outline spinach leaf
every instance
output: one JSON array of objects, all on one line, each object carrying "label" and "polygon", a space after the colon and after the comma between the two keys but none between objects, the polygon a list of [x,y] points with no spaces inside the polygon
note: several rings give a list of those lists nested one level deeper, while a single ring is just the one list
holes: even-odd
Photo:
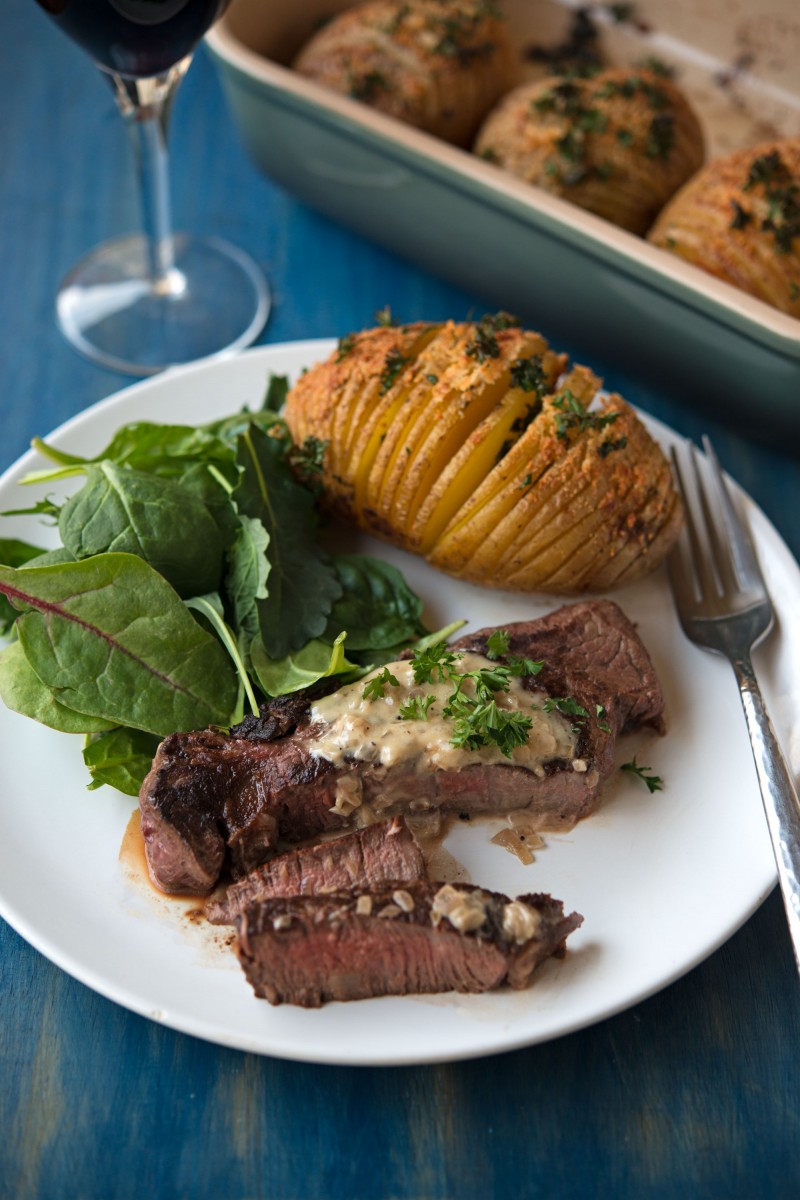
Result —
[{"label": "spinach leaf", "polygon": [[15,569],[0,567],[0,590],[23,614],[16,620],[20,641],[34,673],[54,691],[55,698],[76,711],[165,736],[171,732],[227,723],[237,703],[237,679],[223,647],[195,621],[170,585],[142,559],[130,554],[103,554],[78,562],[49,567]]},{"label": "spinach leaf", "polygon": [[332,604],[340,597],[342,589],[333,567],[316,542],[318,523],[313,497],[294,477],[285,457],[286,444],[283,438],[269,436],[254,425],[238,438],[237,461],[243,473],[232,497],[240,512],[247,516],[260,519],[269,536],[270,569],[267,598],[257,601],[260,634],[269,658],[281,659],[324,633]]},{"label": "spinach leaf", "polygon": [[103,785],[108,785],[127,795],[138,796],[143,779],[150,769],[159,741],[158,737],[140,730],[119,727],[91,739],[83,749],[83,758],[92,780],[88,786],[89,790],[94,790]]},{"label": "spinach leaf", "polygon": [[[0,564],[13,567],[20,567],[43,553],[40,548],[19,540],[0,538]],[[8,634],[17,616],[17,612],[5,597],[0,596],[0,637]]]},{"label": "spinach leaf", "polygon": [[261,409],[254,411],[246,407],[236,413],[208,424],[203,427],[207,432],[234,446],[238,437],[254,425],[267,432],[278,426],[288,435],[288,428],[285,422],[279,415],[279,411],[284,405],[290,387],[288,376],[269,373],[267,384]]},{"label": "spinach leaf", "polygon": [[287,376],[270,373],[268,378],[267,387],[263,403],[263,409],[267,411],[279,412],[286,400],[289,389],[289,380]]},{"label": "spinach leaf", "polygon": [[13,642],[0,653],[0,698],[9,709],[56,730],[69,733],[92,733],[113,728],[113,724],[100,718],[81,714],[58,702],[50,688],[42,682],[31,667],[19,642]]},{"label": "spinach leaf", "polygon": [[19,567],[45,552],[42,548],[17,539],[0,538],[0,563],[7,566]]},{"label": "spinach leaf", "polygon": [[225,548],[231,545],[237,534],[239,522],[231,497],[239,472],[234,463],[231,472],[234,477],[232,482],[220,474],[213,464],[195,463],[187,466],[186,471],[174,481],[181,490],[191,495],[205,506],[217,525]]},{"label": "spinach leaf", "polygon": [[253,715],[258,715],[259,707],[251,685],[237,638],[225,621],[223,608],[220,598],[215,592],[206,596],[196,597],[186,601],[187,607],[199,613],[216,633],[231,658],[239,680],[239,695],[234,712],[230,719],[230,723],[239,723],[243,716],[243,696],[247,696]]},{"label": "spinach leaf", "polygon": [[72,562],[76,561],[75,556],[70,553],[64,546],[60,546],[53,549],[41,553],[27,562],[27,567],[52,566],[68,562]]},{"label": "spinach leaf", "polygon": [[332,645],[314,638],[297,651],[279,659],[272,659],[268,657],[261,641],[256,638],[251,647],[251,661],[258,681],[268,695],[275,696],[287,694],[301,690],[329,676],[347,673],[355,668],[347,659],[344,652],[345,633],[341,633]]},{"label": "spinach leaf", "polygon": [[288,436],[288,428],[282,418],[275,412],[269,409],[254,412],[248,409],[244,409],[239,412],[205,426],[206,430],[212,433],[222,441],[232,446],[234,450],[239,437],[254,427],[268,433],[278,430],[282,436]]},{"label": "spinach leaf", "polygon": [[223,544],[219,526],[204,503],[174,481],[104,462],[86,465],[87,483],[65,503],[60,513],[59,530],[64,546],[78,560],[108,552],[134,553],[143,558],[185,597],[218,589],[222,571]]},{"label": "spinach leaf", "polygon": [[423,603],[409,588],[400,572],[388,563],[367,556],[340,555],[333,561],[336,573],[343,590],[341,598],[335,602],[328,623],[327,633],[332,636],[339,629],[347,629],[349,650],[358,651],[394,647],[426,631],[420,621]]},{"label": "spinach leaf", "polygon": [[225,577],[225,588],[230,605],[233,622],[237,629],[251,638],[258,633],[258,616],[257,601],[267,598],[267,585],[271,566],[268,556],[269,536],[260,518],[240,515],[238,532],[227,553],[228,568]]},{"label": "spinach leaf", "polygon": [[[167,476],[181,474],[188,462],[213,462],[224,468],[233,462],[233,449],[208,428],[140,422],[122,426],[101,453],[91,458],[84,458],[66,453],[38,438],[33,439],[32,445],[44,456],[66,467],[82,466],[107,460],[134,469]],[[57,472],[45,470],[28,474],[22,482],[37,482],[58,476]]]}]

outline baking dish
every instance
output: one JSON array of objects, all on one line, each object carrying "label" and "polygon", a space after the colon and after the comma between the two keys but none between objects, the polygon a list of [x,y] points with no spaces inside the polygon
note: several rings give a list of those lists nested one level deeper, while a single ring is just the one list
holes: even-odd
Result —
[{"label": "baking dish", "polygon": [[[341,0],[236,0],[207,38],[244,144],[264,173],[309,204],[403,256],[517,314],[579,360],[596,361],[665,388],[756,434],[782,437],[800,431],[800,322],[570,203],[516,179],[491,164],[299,76],[287,65],[322,19],[349,5]],[[741,0],[651,1],[634,6],[591,6],[604,57],[610,62],[638,64],[654,56],[671,67],[703,120],[710,156],[779,136],[800,136],[800,26],[791,0],[752,5]],[[531,44],[551,46],[564,39],[575,9],[545,0],[506,0],[505,11],[522,61]]]}]

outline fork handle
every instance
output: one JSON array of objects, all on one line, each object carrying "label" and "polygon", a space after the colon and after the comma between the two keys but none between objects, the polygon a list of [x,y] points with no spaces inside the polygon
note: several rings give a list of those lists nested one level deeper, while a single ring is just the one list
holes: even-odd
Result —
[{"label": "fork handle", "polygon": [[733,661],[753,751],[760,789],[774,852],[797,967],[800,972],[800,799],[789,768],[778,741],[749,656]]}]

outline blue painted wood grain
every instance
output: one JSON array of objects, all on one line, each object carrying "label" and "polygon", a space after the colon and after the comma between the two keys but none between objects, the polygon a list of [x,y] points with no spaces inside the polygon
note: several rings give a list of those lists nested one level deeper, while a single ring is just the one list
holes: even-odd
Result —
[{"label": "blue painted wood grain", "polygon": [[[793,1200],[800,1195],[800,996],[779,899],[774,894],[740,932],[705,963],[657,996],[591,1029],[530,1049],[475,1062],[392,1070],[318,1067],[244,1055],[171,1032],[108,1002],[56,969],[0,921],[0,1200],[228,1200],[581,1200],[631,1197],[656,1200]],[[101,239],[135,227],[136,209],[128,144],[105,84],[28,0],[4,0],[0,8],[0,62],[5,107],[0,129],[0,468],[10,464],[30,440],[127,382],[82,361],[63,342],[53,322],[53,296],[59,279],[75,259]],[[177,99],[172,127],[176,224],[229,237],[259,259],[273,284],[276,305],[262,342],[340,334],[366,326],[386,303],[404,320],[480,314],[486,304],[336,226],[296,202],[255,171],[239,145],[212,66],[202,50]],[[687,434],[712,433],[725,464],[759,502],[798,556],[800,549],[798,449],[752,446],[724,423],[689,410],[652,380],[644,385],[594,357],[592,364],[633,401]]]}]

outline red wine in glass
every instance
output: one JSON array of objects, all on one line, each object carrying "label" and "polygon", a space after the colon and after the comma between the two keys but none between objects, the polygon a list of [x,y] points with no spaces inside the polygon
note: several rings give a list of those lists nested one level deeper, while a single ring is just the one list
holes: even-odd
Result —
[{"label": "red wine in glass", "polygon": [[83,48],[102,69],[130,78],[140,78],[159,75],[189,54],[227,5],[228,0],[38,0],[39,4],[52,16],[60,28]]},{"label": "red wine in glass", "polygon": [[56,308],[61,330],[80,352],[102,365],[140,375],[151,374],[167,366],[231,352],[255,340],[269,312],[269,289],[258,267],[241,251],[218,238],[200,239],[171,232],[166,135],[171,102],[199,41],[230,0],[35,0],[63,32],[84,49],[113,85],[115,98],[135,143],[145,235],[116,239],[95,249],[70,272],[59,290]]}]

